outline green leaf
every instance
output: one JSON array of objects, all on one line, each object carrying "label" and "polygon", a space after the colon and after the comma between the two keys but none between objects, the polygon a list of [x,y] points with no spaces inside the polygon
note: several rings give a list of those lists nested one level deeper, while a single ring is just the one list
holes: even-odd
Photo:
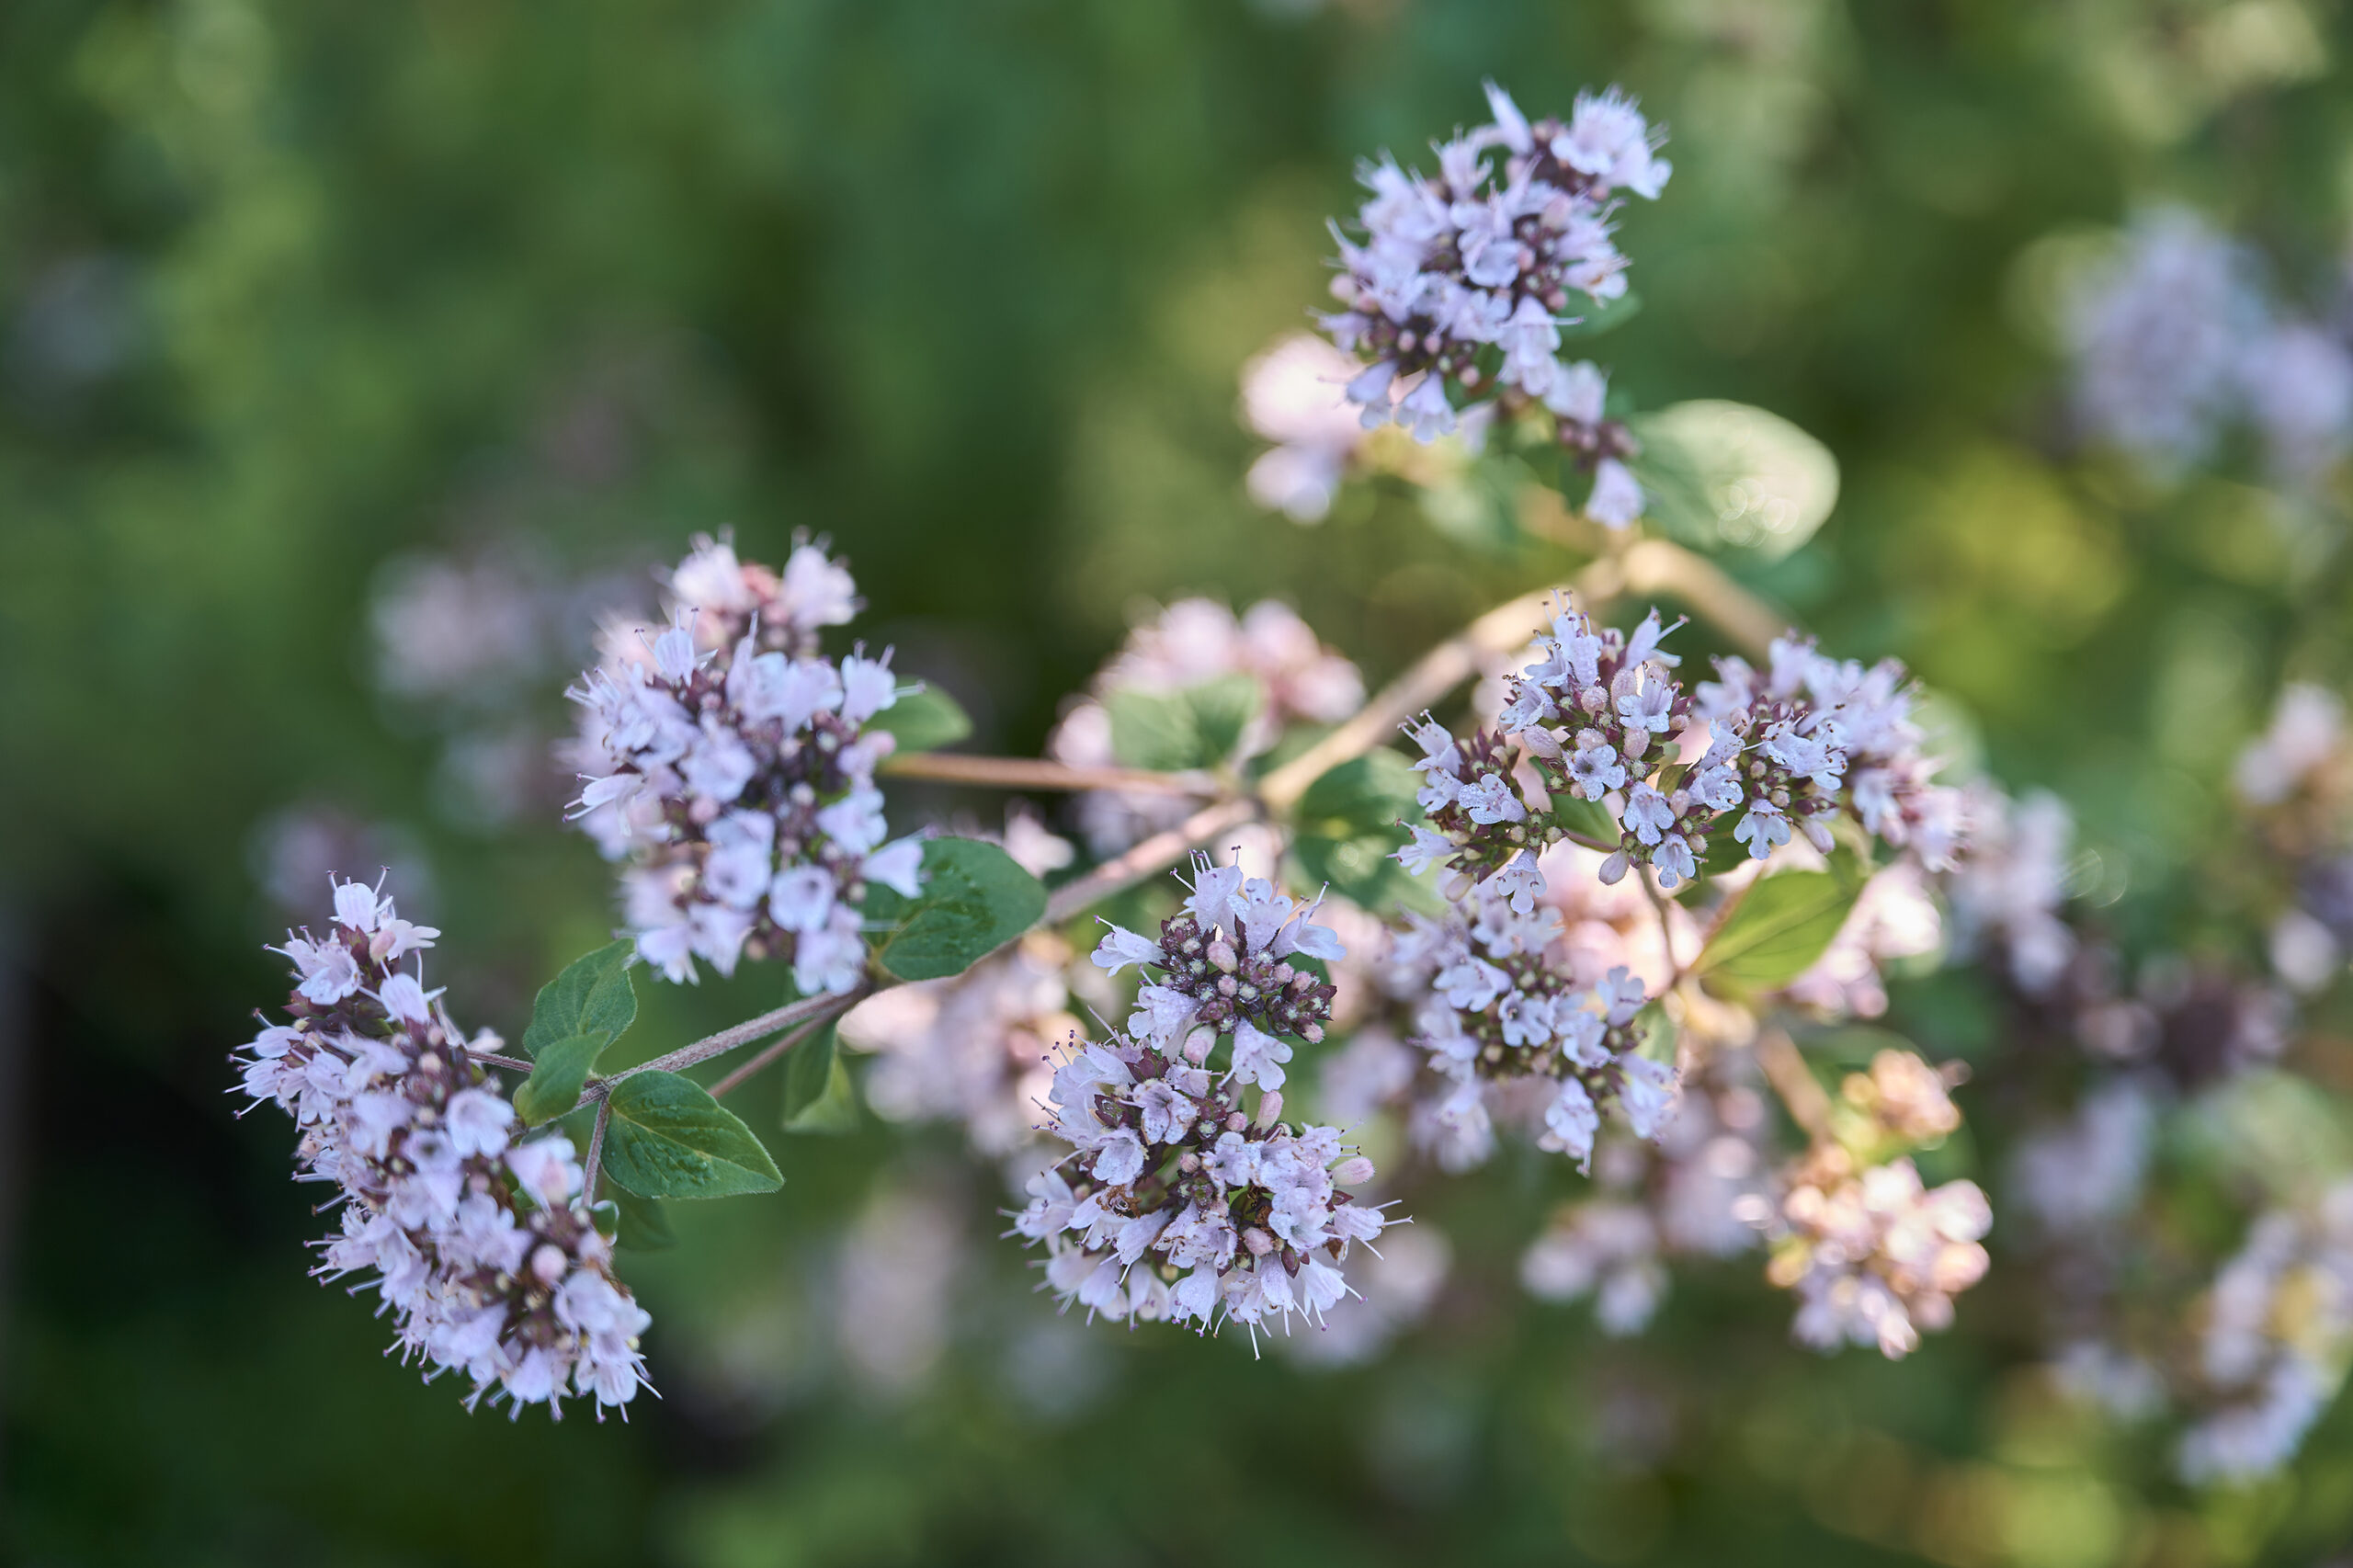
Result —
[{"label": "green leaf", "polygon": [[618,1226],[613,1239],[618,1246],[638,1251],[659,1251],[674,1247],[677,1243],[664,1205],[656,1199],[642,1198],[616,1186],[611,1202],[618,1208]]},{"label": "green leaf", "polygon": [[608,1042],[619,1038],[634,1021],[638,1006],[627,968],[634,953],[634,943],[625,937],[574,961],[539,992],[522,1042],[526,1053],[535,1058],[550,1044],[594,1031],[603,1030]]},{"label": "green leaf", "polygon": [[1240,743],[1244,732],[1263,706],[1266,692],[1256,676],[1237,673],[1188,688],[1185,694],[1200,746],[1201,761],[1196,766],[1209,766],[1232,756]]},{"label": "green leaf", "polygon": [[1583,800],[1563,790],[1551,795],[1554,821],[1564,829],[1598,843],[1614,846],[1622,839],[1621,828],[1601,802]]},{"label": "green leaf", "polygon": [[1110,719],[1114,757],[1124,766],[1160,771],[1179,771],[1200,766],[1200,741],[1189,704],[1181,696],[1131,690],[1114,690],[1104,701]]},{"label": "green leaf", "polygon": [[1788,420],[1757,407],[1719,400],[1699,400],[1633,416],[1626,422],[1642,447],[1631,465],[1647,495],[1646,515],[1681,541],[1709,550],[1727,545],[1753,550],[1770,560],[1785,556],[1810,538],[1834,508],[1840,487],[1837,461],[1822,443]]},{"label": "green leaf", "polygon": [[1234,674],[1171,694],[1130,690],[1114,691],[1104,701],[1110,718],[1114,756],[1122,765],[1157,771],[1180,771],[1211,766],[1230,758],[1264,701],[1264,688],[1255,676]]},{"label": "green leaf", "polygon": [[1398,903],[1433,915],[1443,905],[1432,887],[1407,873],[1391,856],[1407,838],[1403,831],[1393,830],[1345,836],[1302,834],[1293,840],[1292,850],[1308,884],[1321,884],[1367,908],[1382,909]]},{"label": "green leaf", "polygon": [[1698,868],[1701,878],[1725,875],[1752,860],[1748,846],[1733,836],[1733,818],[1725,815],[1716,823],[1705,852],[1699,859]]},{"label": "green leaf", "polygon": [[998,846],[972,839],[941,836],[926,843],[924,856],[925,886],[913,901],[878,885],[869,888],[867,917],[892,926],[877,943],[877,957],[888,971],[904,980],[925,980],[958,974],[980,958],[1032,926],[1043,913],[1047,895],[1042,886]]},{"label": "green leaf", "polygon": [[1560,335],[1564,339],[1597,336],[1613,330],[1632,319],[1642,309],[1642,298],[1631,290],[1613,300],[1597,302],[1589,300],[1581,303],[1578,319],[1559,323]]},{"label": "green leaf", "polygon": [[532,1073],[513,1096],[513,1108],[527,1125],[536,1126],[569,1112],[576,1104],[597,1058],[610,1042],[611,1036],[601,1028],[552,1042],[540,1049]]},{"label": "green leaf", "polygon": [[1331,837],[1348,837],[1354,834],[1393,829],[1400,821],[1418,821],[1422,814],[1417,797],[1421,780],[1404,756],[1382,748],[1336,765],[1317,778],[1300,797],[1295,814],[1300,826]]},{"label": "green leaf", "polygon": [[604,1169],[619,1186],[642,1198],[716,1198],[779,1189],[783,1180],[767,1149],[746,1126],[690,1079],[673,1073],[646,1070],[617,1080],[608,1097],[611,1113],[605,1149]]},{"label": "green leaf", "polygon": [[899,696],[892,706],[871,716],[864,728],[894,735],[900,752],[920,752],[935,750],[968,738],[974,730],[970,717],[950,696],[935,685],[927,684]]},{"label": "green leaf", "polygon": [[1747,990],[1768,990],[1789,982],[1813,964],[1829,945],[1859,896],[1864,880],[1849,856],[1834,857],[1832,870],[1790,872],[1766,877],[1743,892],[1694,966],[1696,972]]},{"label": "green leaf", "polygon": [[835,1028],[830,1023],[792,1051],[787,1058],[784,1078],[783,1127],[788,1132],[833,1136],[855,1131],[859,1124],[855,1086],[839,1052]]}]

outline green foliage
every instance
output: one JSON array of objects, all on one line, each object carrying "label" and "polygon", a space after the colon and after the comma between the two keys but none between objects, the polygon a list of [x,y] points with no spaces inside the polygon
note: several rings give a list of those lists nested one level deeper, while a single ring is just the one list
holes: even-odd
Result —
[{"label": "green foliage", "polygon": [[617,1246],[635,1251],[649,1252],[667,1250],[676,1245],[677,1239],[672,1228],[665,1207],[660,1199],[640,1197],[616,1185],[613,1198],[608,1200],[618,1215],[613,1238]]},{"label": "green foliage", "polygon": [[1806,541],[1830,514],[1839,494],[1839,465],[1823,442],[1786,418],[1762,409],[1721,400],[1699,400],[1634,415],[1627,422],[1643,447],[1631,465],[1648,496],[1647,516],[1681,540],[1700,549],[1740,546],[1770,560],[1784,556]]},{"label": "green foliage", "polygon": [[1832,869],[1822,871],[1785,871],[1762,878],[1739,892],[1694,966],[1695,972],[1718,983],[1746,990],[1767,990],[1785,983],[1811,966],[1829,945],[1859,896],[1866,877],[1843,849],[1832,858]]},{"label": "green foliage", "polygon": [[569,1112],[576,1104],[597,1058],[611,1041],[611,1036],[600,1028],[549,1043],[540,1050],[532,1073],[512,1097],[513,1108],[527,1125],[536,1126]]},{"label": "green foliage", "polygon": [[1043,914],[1046,897],[1043,887],[998,846],[975,840],[941,835],[926,843],[923,860],[924,887],[913,901],[880,885],[870,887],[866,916],[884,928],[875,944],[875,957],[888,971],[903,980],[926,980],[956,974],[1036,923]]},{"label": "green foliage", "polygon": [[839,1051],[836,1028],[830,1021],[787,1054],[784,1070],[782,1125],[789,1133],[838,1135],[856,1131],[860,1124],[855,1085]]},{"label": "green foliage", "polygon": [[616,1080],[609,1096],[610,1117],[604,1153],[604,1171],[617,1185],[642,1198],[710,1199],[777,1190],[783,1181],[771,1157],[755,1134],[698,1084],[677,1074],[645,1070]]},{"label": "green foliage", "polygon": [[1598,303],[1580,302],[1574,320],[1563,320],[1559,328],[1563,340],[1596,337],[1613,331],[1625,324],[1640,312],[1643,302],[1641,294],[1630,289],[1613,300]]},{"label": "green foliage", "polygon": [[1417,798],[1420,778],[1405,757],[1385,747],[1338,764],[1319,776],[1300,797],[1293,817],[1301,829],[1334,836],[1392,827],[1401,822],[1413,823],[1422,818]]},{"label": "green foliage", "polygon": [[526,1052],[535,1058],[553,1042],[600,1032],[608,1044],[626,1031],[636,1018],[637,1002],[628,968],[634,954],[634,943],[624,937],[574,961],[540,990],[522,1042]]},{"label": "green foliage", "polygon": [[1123,688],[1108,698],[1115,757],[1126,766],[1161,771],[1179,771],[1213,766],[1231,756],[1244,731],[1264,703],[1264,689],[1253,676],[1233,675],[1209,681],[1173,695]]},{"label": "green foliage", "polygon": [[892,734],[902,752],[925,752],[953,744],[971,736],[973,726],[968,713],[944,690],[935,684],[926,684],[913,691],[901,693],[892,706],[873,715],[865,725],[866,730]]},{"label": "green foliage", "polygon": [[1552,815],[1560,826],[1587,840],[1602,845],[1616,846],[1622,837],[1621,829],[1601,802],[1584,800],[1571,793],[1562,791],[1552,794]]},{"label": "green foliage", "polygon": [[1410,836],[1399,824],[1419,821],[1422,815],[1416,797],[1419,778],[1404,757],[1384,748],[1342,763],[1320,775],[1302,794],[1294,813],[1297,835],[1291,847],[1307,884],[1327,884],[1335,892],[1369,908],[1381,908],[1392,902],[1433,913],[1439,902],[1429,884],[1410,875],[1391,857]]}]

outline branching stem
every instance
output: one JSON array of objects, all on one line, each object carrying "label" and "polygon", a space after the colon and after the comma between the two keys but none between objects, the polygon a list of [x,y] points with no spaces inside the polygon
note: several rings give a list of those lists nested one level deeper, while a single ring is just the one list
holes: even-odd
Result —
[{"label": "branching stem", "polygon": [[[1569,585],[1525,594],[1492,609],[1427,653],[1307,751],[1269,772],[1253,788],[1208,774],[1072,767],[1046,760],[919,753],[890,756],[880,770],[892,775],[1002,788],[1141,792],[1216,797],[1176,826],[1154,835],[1052,892],[1039,924],[1053,927],[1178,862],[1186,854],[1256,818],[1287,812],[1326,771],[1381,745],[1399,726],[1480,673],[1486,660],[1530,642],[1554,597],[1571,592],[1590,607],[1628,594],[1671,593],[1758,657],[1787,625],[1783,618],[1706,560],[1665,540],[1643,540],[1608,548]],[[809,998],[769,1011],[634,1068],[588,1085],[575,1108],[596,1103],[599,1112],[591,1147],[592,1185],[614,1085],[644,1070],[678,1071],[788,1029],[793,1032],[720,1079],[712,1093],[723,1094],[791,1051],[821,1023],[896,981],[879,975],[847,994]],[[1571,831],[1564,838],[1607,854],[1620,846]],[[528,1074],[529,1062],[483,1054],[477,1060]]]}]

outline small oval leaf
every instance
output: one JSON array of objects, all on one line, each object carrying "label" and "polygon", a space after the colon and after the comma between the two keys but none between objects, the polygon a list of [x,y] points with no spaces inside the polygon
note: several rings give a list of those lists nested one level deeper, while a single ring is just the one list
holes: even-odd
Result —
[{"label": "small oval leaf", "polygon": [[1845,921],[1860,892],[1862,878],[1835,869],[1829,871],[1792,871],[1765,878],[1747,888],[1711,939],[1695,966],[1695,972],[1748,990],[1770,990],[1795,978],[1820,958]]},{"label": "small oval leaf", "polygon": [[904,752],[927,752],[968,738],[974,730],[970,717],[953,699],[935,685],[927,684],[899,695],[892,705],[870,717],[864,728],[893,735],[897,750]]},{"label": "small oval leaf", "polygon": [[603,1030],[608,1042],[619,1038],[635,1020],[637,1005],[628,967],[634,955],[634,942],[624,938],[576,960],[541,988],[535,1000],[532,1017],[521,1041],[526,1053],[535,1058],[549,1045],[589,1032]]},{"label": "small oval leaf", "polygon": [[563,1115],[574,1108],[597,1058],[610,1041],[610,1036],[600,1029],[555,1041],[540,1049],[532,1073],[513,1096],[513,1108],[527,1125],[536,1126]]},{"label": "small oval leaf", "polygon": [[978,840],[944,836],[926,842],[923,856],[924,887],[913,901],[880,885],[870,885],[866,908],[869,919],[892,926],[878,940],[877,956],[889,972],[905,981],[934,979],[960,973],[979,959],[1033,925],[1042,915],[1047,899],[1043,887],[1000,847]]},{"label": "small oval leaf", "polygon": [[1778,559],[1805,543],[1834,508],[1839,490],[1839,467],[1827,448],[1798,426],[1762,408],[1720,400],[1697,400],[1631,417],[1627,423],[1643,449],[1631,464],[1648,498],[1648,514],[1681,540],[1708,550],[1730,545]]},{"label": "small oval leaf", "polygon": [[706,1199],[777,1190],[783,1180],[767,1149],[746,1126],[696,1083],[672,1072],[648,1071],[630,1074],[614,1083],[609,1100],[611,1114],[605,1148],[604,1169],[615,1183],[640,1197]]},{"label": "small oval leaf", "polygon": [[859,1120],[854,1083],[838,1051],[835,1029],[831,1023],[793,1050],[787,1059],[784,1078],[783,1126],[787,1131],[801,1134],[836,1135],[857,1131]]}]

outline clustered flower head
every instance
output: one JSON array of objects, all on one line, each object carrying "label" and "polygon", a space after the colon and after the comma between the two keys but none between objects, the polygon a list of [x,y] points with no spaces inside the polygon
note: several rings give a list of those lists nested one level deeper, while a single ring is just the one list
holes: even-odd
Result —
[{"label": "clustered flower head", "polygon": [[1407,929],[1394,939],[1391,956],[1400,991],[1414,984],[1421,995],[1414,1043],[1425,1051],[1437,1092],[1413,1120],[1445,1165],[1459,1169],[1483,1163],[1494,1147],[1489,1090],[1500,1087],[1541,1122],[1539,1145],[1589,1164],[1605,1105],[1614,1104],[1637,1137],[1656,1138],[1670,1119],[1677,1098],[1674,1069],[1642,1055],[1636,1021],[1647,1000],[1643,984],[1620,966],[1590,986],[1580,986],[1555,951],[1563,933],[1558,910],[1537,902],[1533,886],[1507,892],[1490,881],[1437,920],[1409,913]]},{"label": "clustered flower head", "polygon": [[1601,1196],[1565,1206],[1522,1256],[1519,1271],[1522,1287],[1540,1301],[1564,1301],[1592,1293],[1597,1325],[1612,1336],[1640,1333],[1668,1293],[1667,1256],[1727,1256],[1756,1245],[1756,1231],[1739,1217],[1745,1206],[1760,1201],[1765,1172],[1760,1146],[1766,1121],[1763,1101],[1745,1085],[1702,1082],[1686,1087],[1677,1112],[1654,1146],[1611,1140],[1598,1151],[1595,1178]]},{"label": "clustered flower head", "polygon": [[1664,138],[1618,90],[1579,96],[1570,119],[1527,120],[1507,95],[1491,83],[1486,88],[1493,121],[1436,147],[1438,175],[1432,180],[1384,158],[1361,171],[1370,197],[1358,210],[1361,244],[1335,230],[1342,271],[1332,290],[1343,308],[1321,322],[1340,347],[1372,361],[1346,388],[1369,429],[1394,421],[1426,442],[1457,426],[1449,382],[1475,403],[1464,418],[1540,409],[1553,419],[1562,446],[1596,471],[1592,516],[1618,527],[1640,516],[1643,497],[1622,460],[1634,448],[1623,427],[1601,419],[1603,383],[1593,365],[1563,363],[1557,355],[1578,296],[1597,304],[1623,295],[1626,261],[1611,237],[1619,191],[1655,199],[1672,170],[1655,153]]},{"label": "clustered flower head", "polygon": [[888,988],[865,1000],[840,1022],[843,1044],[879,1053],[862,1085],[868,1104],[888,1119],[947,1119],[962,1123],[975,1150],[989,1155],[1007,1154],[1031,1140],[1034,1108],[1047,1091],[1051,1074],[1046,1063],[1053,1044],[1078,1028],[1065,973],[1073,954],[1062,937],[1035,930],[958,976]]},{"label": "clustered flower head", "polygon": [[[1170,697],[1222,678],[1247,675],[1256,685],[1261,701],[1239,734],[1231,762],[1245,762],[1264,753],[1295,722],[1336,723],[1356,711],[1365,699],[1362,678],[1355,664],[1322,642],[1297,612],[1279,600],[1259,600],[1237,617],[1227,606],[1204,598],[1188,598],[1135,627],[1126,642],[1093,680],[1089,697],[1071,707],[1048,740],[1047,752],[1053,760],[1074,767],[1108,767],[1121,761],[1114,747],[1112,709],[1126,692]],[[1182,795],[1091,790],[1079,796],[1078,815],[1082,834],[1097,855],[1108,857],[1182,821],[1193,807]]]},{"label": "clustered flower head", "polygon": [[2018,988],[2030,996],[2051,992],[2076,953],[2076,937],[2058,913],[2064,900],[2074,824],[2065,803],[2048,791],[2034,791],[2015,801],[1986,785],[1972,784],[1963,799],[1971,853],[1945,878],[1945,889],[1954,919],[1957,949],[1966,954],[1984,947],[2000,950]]},{"label": "clustered flower head", "polygon": [[473,1395],[546,1404],[556,1416],[568,1391],[607,1408],[626,1405],[644,1377],[638,1339],[651,1320],[610,1274],[610,1251],[584,1202],[582,1171],[562,1133],[516,1142],[514,1110],[472,1053],[497,1046],[494,1036],[469,1043],[418,977],[397,967],[439,934],[398,918],[392,902],[360,882],[334,885],[335,919],[323,937],[290,934],[284,948],[300,982],[286,1008],[293,1024],[267,1026],[244,1050],[244,1091],[256,1103],[275,1099],[301,1126],[300,1178],[334,1184],[342,1206],[341,1233],[321,1243],[323,1277],[365,1273],[397,1324],[396,1348],[426,1363],[429,1377],[455,1369],[472,1381]]},{"label": "clustered flower head", "polygon": [[1776,1286],[1795,1290],[1801,1303],[1792,1332],[1802,1343],[1827,1351],[1847,1343],[1877,1347],[1889,1358],[1900,1358],[1916,1346],[1920,1331],[1942,1331],[1953,1319],[1952,1297],[1983,1278],[1990,1260],[1980,1240],[1991,1226],[1991,1207],[1975,1183],[1958,1179],[1928,1190],[1908,1156],[1859,1170],[1846,1148],[1825,1142],[1796,1164],[1770,1230],[1774,1248],[1767,1277]]},{"label": "clustered flower head", "polygon": [[1336,1128],[1282,1124],[1280,1093],[1262,1091],[1255,1116],[1243,1108],[1243,1079],[1116,1035],[1101,1045],[1073,1042],[1051,1091],[1051,1133],[1074,1152],[1030,1181],[1030,1203],[1015,1220],[1017,1233],[1047,1246],[1046,1280],[1060,1297],[1113,1319],[1192,1323],[1203,1333],[1223,1322],[1289,1326],[1294,1312],[1314,1323],[1351,1292],[1340,1267],[1355,1242],[1373,1243],[1390,1220],[1344,1189],[1373,1179],[1371,1161],[1347,1153]]},{"label": "clustered flower head", "polygon": [[2353,1359],[2353,1181],[2340,1181],[2306,1207],[2277,1210],[2256,1221],[2243,1249],[2220,1274],[2213,1288],[2200,1346],[2199,1371],[2219,1403],[2185,1435],[2178,1456],[2180,1470],[2192,1482],[2250,1479],[2276,1470],[2295,1454],[2305,1434],[2329,1407]]},{"label": "clustered flower head", "polygon": [[1197,853],[1191,892],[1178,912],[1162,923],[1158,942],[1112,925],[1093,956],[1096,964],[1115,976],[1131,963],[1159,974],[1141,986],[1128,1030],[1155,1051],[1202,1067],[1222,1045],[1230,1044],[1230,1075],[1267,1091],[1280,1089],[1292,1051],[1285,1037],[1320,1043],[1330,1017],[1335,986],[1312,968],[1290,961],[1294,955],[1335,962],[1346,955],[1334,932],[1312,920],[1316,905],[1301,906],[1265,880],[1246,877],[1240,866],[1216,866]]},{"label": "clustered flower head", "polygon": [[2353,350],[2338,328],[2283,313],[2267,295],[2254,255],[2193,210],[2171,206],[2143,212],[2131,222],[2115,256],[2075,292],[2064,325],[2075,369],[2074,400],[2077,419],[2086,430],[2168,478],[2211,456],[2226,428],[2244,424],[2261,435],[2273,472],[2291,482],[2307,483],[2341,460],[2353,440]]},{"label": "clustered flower head", "polygon": [[921,844],[910,838],[887,846],[883,800],[872,774],[893,740],[861,727],[898,695],[887,652],[877,661],[858,652],[833,664],[815,655],[819,630],[847,621],[858,607],[850,576],[815,544],[798,545],[782,574],[739,562],[729,545],[703,539],[671,577],[668,629],[617,649],[568,693],[583,712],[574,759],[586,782],[574,811],[609,858],[631,860],[622,879],[626,915],[642,957],[673,982],[696,980],[698,957],[726,976],[743,957],[789,959],[803,993],[841,992],[855,984],[866,956],[858,909],[870,881],[913,897],[918,891]]},{"label": "clustered flower head", "polygon": [[1319,337],[1302,334],[1287,336],[1245,366],[1240,383],[1244,416],[1252,430],[1275,445],[1254,460],[1245,481],[1250,496],[1263,507],[1281,511],[1299,523],[1319,522],[1328,514],[1349,465],[1367,437],[1356,409],[1345,400],[1342,389],[1361,369],[1353,358]]}]

